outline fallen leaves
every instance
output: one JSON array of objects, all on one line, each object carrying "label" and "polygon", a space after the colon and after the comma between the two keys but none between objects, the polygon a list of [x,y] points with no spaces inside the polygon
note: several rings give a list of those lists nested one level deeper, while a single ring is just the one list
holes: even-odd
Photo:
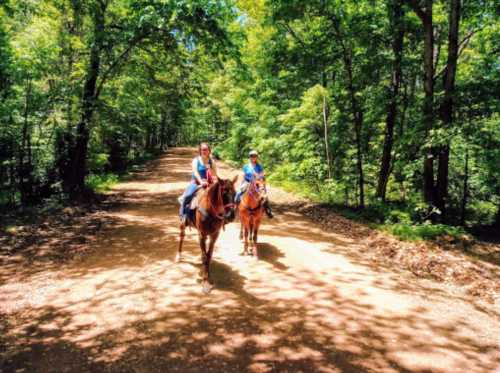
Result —
[{"label": "fallen leaves", "polygon": [[364,246],[357,252],[369,256],[374,263],[381,263],[408,270],[418,277],[432,279],[440,282],[444,282],[461,287],[466,294],[479,298],[490,303],[500,301],[500,245],[479,241],[467,235],[457,238],[447,235],[441,236],[433,241],[410,242],[402,241],[386,233],[378,231],[367,226],[339,215],[327,206],[292,199],[281,203],[277,207],[278,211],[292,211],[300,213],[306,216],[326,231],[334,232],[359,241]]}]

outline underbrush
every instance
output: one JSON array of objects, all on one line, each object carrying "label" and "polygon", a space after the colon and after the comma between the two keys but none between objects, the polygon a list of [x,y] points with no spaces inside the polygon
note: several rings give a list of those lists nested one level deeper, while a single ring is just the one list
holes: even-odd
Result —
[{"label": "underbrush", "polygon": [[86,179],[86,187],[96,193],[102,193],[110,190],[119,182],[127,178],[131,174],[129,173],[141,168],[146,163],[157,158],[161,152],[147,152],[137,155],[133,158],[128,159],[126,168],[121,172],[107,172],[103,171],[104,165],[94,170]]},{"label": "underbrush", "polygon": [[322,187],[314,187],[305,182],[286,179],[279,172],[269,178],[272,184],[294,194],[308,199],[314,203],[318,203],[349,219],[364,223],[373,228],[387,232],[404,241],[434,240],[440,236],[447,236],[458,238],[466,234],[465,228],[443,224],[434,224],[429,221],[425,205],[419,201],[395,202],[370,201],[365,208],[347,207],[342,199],[342,192],[332,183],[327,183]]},{"label": "underbrush", "polygon": [[109,173],[103,174],[97,174],[89,175],[86,180],[86,187],[97,193],[101,193],[109,190],[115,185],[119,182],[120,178],[117,174]]}]

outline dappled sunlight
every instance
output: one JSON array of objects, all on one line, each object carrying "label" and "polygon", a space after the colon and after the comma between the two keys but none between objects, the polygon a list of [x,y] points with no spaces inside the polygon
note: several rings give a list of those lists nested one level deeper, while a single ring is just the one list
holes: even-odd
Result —
[{"label": "dappled sunlight", "polygon": [[[92,254],[32,275],[3,280],[0,290],[0,311],[7,317],[3,328],[7,344],[4,367],[8,371],[20,364],[28,367],[49,367],[56,355],[69,371],[133,370],[148,371],[306,371],[343,372],[347,371],[486,372],[499,367],[498,344],[500,325],[488,314],[479,312],[466,302],[438,296],[439,286],[412,278],[409,274],[396,272],[373,266],[362,254],[363,246],[349,238],[322,231],[300,216],[287,213],[272,221],[265,220],[260,232],[257,258],[241,255],[243,246],[239,239],[239,223],[226,225],[216,245],[212,270],[215,287],[209,295],[203,295],[199,281],[200,253],[195,230],[187,231],[183,261],[174,263],[177,246],[178,226],[176,198],[180,189],[171,185],[169,166],[175,163],[174,185],[189,176],[189,152],[181,151],[177,158],[165,157],[148,168],[142,180],[120,184],[113,191],[126,199],[114,201],[106,215],[108,223],[85,245],[90,245]],[[148,177],[158,180],[148,186]],[[231,171],[221,166],[223,173]]]}]

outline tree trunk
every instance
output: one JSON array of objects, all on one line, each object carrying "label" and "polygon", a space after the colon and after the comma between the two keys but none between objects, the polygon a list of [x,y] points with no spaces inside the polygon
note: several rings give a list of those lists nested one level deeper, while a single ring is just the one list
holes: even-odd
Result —
[{"label": "tree trunk", "polygon": [[498,208],[495,220],[494,226],[500,229],[500,206],[498,206]]},{"label": "tree trunk", "polygon": [[469,153],[467,148],[466,151],[465,157],[464,176],[463,189],[462,202],[461,211],[460,224],[465,227],[466,210],[467,206],[468,192],[468,183],[469,173],[468,169],[469,163]]},{"label": "tree trunk", "polygon": [[[424,119],[425,137],[426,139],[433,127],[434,119],[433,100],[434,102],[434,64],[433,66],[434,41],[432,11],[432,0],[425,0],[425,4],[426,8],[424,16],[422,19],[424,31],[424,89],[425,93],[424,104]],[[434,149],[427,147],[424,157],[423,178],[424,176],[424,200],[430,205],[434,205]]]},{"label": "tree trunk", "polygon": [[[449,18],[448,53],[447,64],[444,77],[444,98],[440,108],[440,115],[445,129],[449,129],[453,121],[453,100],[457,67],[458,53],[458,39],[460,16],[460,0],[451,0]],[[439,156],[438,173],[436,191],[436,199],[435,203],[436,207],[440,209],[442,214],[442,220],[446,222],[446,206],[448,194],[448,180],[449,160],[450,144],[448,143],[439,148]]]},{"label": "tree trunk", "polygon": [[329,150],[328,131],[328,107],[326,99],[326,94],[323,98],[323,114],[324,130],[324,134],[325,150],[327,161],[328,174],[328,178],[331,179],[332,177],[332,168],[331,164],[332,164]]},{"label": "tree trunk", "polygon": [[163,109],[161,112],[160,129],[160,150],[163,151],[165,150],[166,140],[166,114]]},{"label": "tree trunk", "polygon": [[404,31],[403,20],[403,13],[401,0],[393,0],[391,16],[393,32],[393,41],[392,46],[394,58],[389,102],[387,110],[386,126],[383,151],[376,195],[380,198],[385,201],[386,195],[386,190],[391,168],[393,142],[394,128],[396,120],[399,89],[400,88],[402,71],[401,65],[402,59]]},{"label": "tree trunk", "polygon": [[145,141],[144,148],[147,150],[145,151],[150,151],[152,146],[152,131],[149,127],[146,131]]},{"label": "tree trunk", "polygon": [[361,112],[359,112],[355,119],[356,123],[356,135],[357,157],[357,164],[359,179],[359,208],[365,208],[364,187],[364,181],[363,162],[363,158],[361,142],[361,131],[362,127],[363,117]]},{"label": "tree trunk", "polygon": [[31,78],[27,77],[26,87],[24,116],[21,143],[19,150],[18,165],[19,189],[20,193],[21,203],[24,206],[28,205],[31,201],[33,196],[33,176],[32,171],[31,148],[31,130],[29,124],[29,106],[31,98],[32,82]]},{"label": "tree trunk", "polygon": [[364,189],[364,184],[363,161],[361,136],[363,121],[363,114],[356,97],[353,79],[352,64],[352,51],[343,46],[344,58],[344,64],[348,80],[348,89],[350,97],[352,114],[354,119],[355,138],[357,154],[356,153],[357,161],[358,180],[359,194],[359,208],[365,208]]},{"label": "tree trunk", "polygon": [[364,191],[363,157],[362,152],[362,144],[361,140],[363,121],[363,113],[356,97],[356,89],[354,85],[352,62],[352,48],[346,46],[339,24],[336,18],[332,16],[331,22],[342,48],[342,54],[344,67],[347,77],[347,85],[351,107],[351,113],[353,116],[357,154],[358,185],[359,189],[359,208],[365,208]]},{"label": "tree trunk", "polygon": [[[423,26],[424,40],[424,53],[423,57],[424,63],[424,89],[425,95],[423,108],[424,116],[424,127],[425,133],[424,140],[427,139],[429,132],[433,128],[434,118],[433,106],[434,96],[434,44],[433,21],[433,0],[424,0],[424,6],[421,8],[419,0],[407,0],[414,11],[421,20]],[[423,168],[423,191],[424,199],[430,207],[434,205],[435,196],[434,173],[434,165],[435,149],[425,145]]]},{"label": "tree trunk", "polygon": [[97,97],[96,86],[100,71],[101,50],[103,45],[105,20],[104,17],[106,8],[106,4],[99,2],[95,5],[93,17],[94,23],[94,38],[90,53],[90,61],[83,91],[82,104],[82,112],[80,120],[77,127],[75,148],[74,149],[69,184],[70,196],[73,198],[78,196],[85,188],[85,178],[87,171],[87,166],[86,162],[89,138],[89,128],[95,108],[95,104]]}]

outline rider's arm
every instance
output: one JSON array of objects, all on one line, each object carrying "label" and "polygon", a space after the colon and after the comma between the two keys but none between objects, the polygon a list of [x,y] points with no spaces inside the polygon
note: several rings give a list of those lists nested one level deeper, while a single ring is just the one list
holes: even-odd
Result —
[{"label": "rider's arm", "polygon": [[192,162],[192,170],[193,174],[198,182],[200,183],[198,184],[202,184],[203,180],[200,175],[198,171],[198,159],[196,158],[194,158]]}]

